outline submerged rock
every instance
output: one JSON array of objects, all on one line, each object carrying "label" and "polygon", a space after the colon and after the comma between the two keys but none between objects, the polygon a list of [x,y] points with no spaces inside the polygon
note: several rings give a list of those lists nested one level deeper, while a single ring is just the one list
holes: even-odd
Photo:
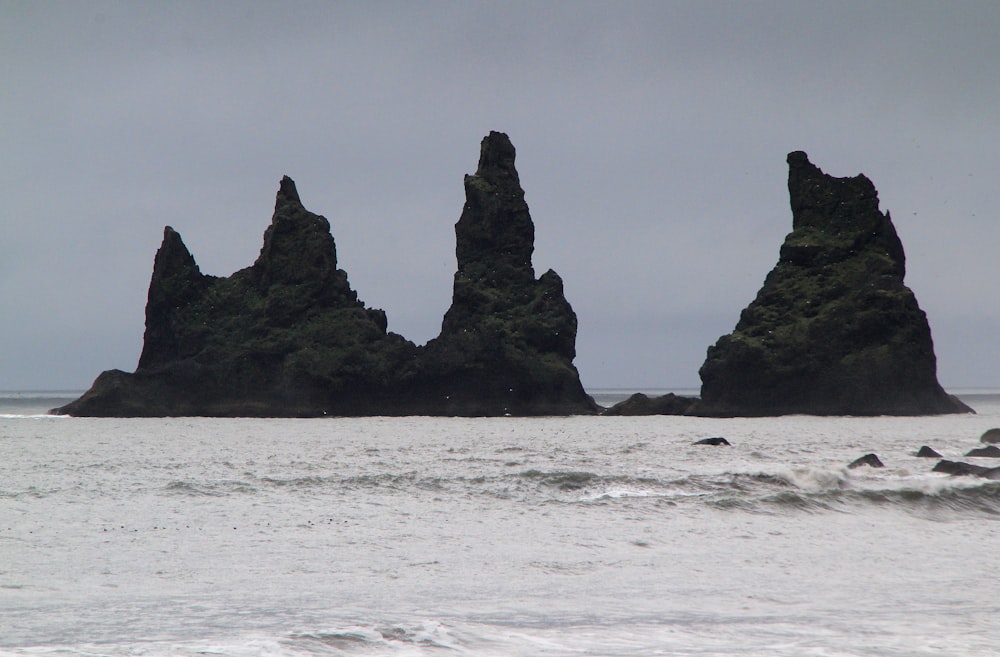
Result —
[{"label": "submerged rock", "polygon": [[864,466],[875,468],[881,468],[885,467],[883,463],[875,453],[869,453],[855,460],[847,466],[849,469],[853,469]]},{"label": "submerged rock", "polygon": [[973,476],[993,480],[1000,480],[1000,467],[990,468],[966,463],[947,460],[942,460],[937,463],[933,469],[934,472],[939,472],[955,476]]},{"label": "submerged rock", "polygon": [[985,447],[973,449],[966,453],[965,456],[972,457],[1000,458],[1000,447],[991,444],[991,445]]},{"label": "submerged rock", "polygon": [[1000,428],[991,428],[984,432],[980,438],[980,442],[988,444],[995,444],[1000,443]]},{"label": "submerged rock", "polygon": [[576,317],[563,295],[561,279],[551,270],[535,281],[531,263],[534,231],[514,167],[514,149],[505,135],[493,133],[483,141],[479,172],[466,178],[467,204],[457,227],[459,269],[455,281],[455,297],[438,338],[422,348],[388,330],[385,312],[365,307],[337,264],[336,248],[328,220],[305,209],[290,177],[281,180],[272,221],[255,264],[224,278],[203,275],[178,233],[168,226],[155,259],[148,295],[144,344],[135,373],[114,370],[103,373],[83,396],[53,413],[98,416],[310,416],[333,415],[511,415],[595,413],[598,407],[584,391],[572,362],[575,355]]},{"label": "submerged rock", "polygon": [[742,313],[734,331],[711,346],[700,372],[702,380],[701,400],[691,412],[703,416],[757,416],[790,414],[841,415],[915,415],[973,412],[941,388],[936,377],[936,363],[929,325],[911,290],[904,285],[905,265],[904,251],[888,213],[879,212],[877,190],[867,177],[833,178],[809,162],[805,152],[788,154],[790,198],[794,226],[781,248],[778,264],[769,273],[755,300]]},{"label": "submerged rock", "polygon": [[932,448],[925,445],[920,448],[916,454],[917,457],[926,458],[941,458],[942,455]]},{"label": "submerged rock", "polygon": [[627,399],[604,410],[601,414],[611,416],[671,415],[684,415],[692,406],[697,399],[680,396],[673,393],[668,393],[662,396],[650,397],[642,393],[635,393]]},{"label": "submerged rock", "polygon": [[722,437],[711,437],[696,441],[692,444],[694,445],[721,446],[730,446],[731,444],[726,438]]}]

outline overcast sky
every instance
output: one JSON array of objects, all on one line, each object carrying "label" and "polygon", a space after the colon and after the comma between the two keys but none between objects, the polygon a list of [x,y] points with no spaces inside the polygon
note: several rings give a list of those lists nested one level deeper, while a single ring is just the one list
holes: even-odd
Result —
[{"label": "overcast sky", "polygon": [[979,2],[709,2],[20,2],[0,1],[0,193],[0,389],[84,389],[104,369],[134,370],[140,352],[149,275],[165,224],[177,228],[205,274],[228,275],[256,259],[282,174],[294,178],[305,207],[330,219],[342,269],[367,305],[386,309],[391,329],[420,344],[437,335],[455,273],[454,227],[464,203],[463,174],[475,172],[481,138],[493,129],[509,134],[536,229],[535,270],[556,269],[579,319],[576,362],[586,387],[696,388],[706,348],[731,329],[764,280],[791,225],[785,155],[799,149],[831,176],[868,175],[907,249],[907,283],[928,315],[937,352],[939,380],[948,388],[1000,386],[1000,2]]}]

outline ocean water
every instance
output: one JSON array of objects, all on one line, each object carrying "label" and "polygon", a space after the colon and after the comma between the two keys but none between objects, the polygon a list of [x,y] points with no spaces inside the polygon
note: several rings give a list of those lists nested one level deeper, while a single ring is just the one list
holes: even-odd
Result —
[{"label": "ocean water", "polygon": [[[707,419],[676,417],[257,419],[88,419],[45,416],[43,411],[66,401],[55,394],[0,395],[0,655],[440,656],[553,657],[692,656],[845,657],[994,656],[999,654],[1000,482],[931,473],[935,460],[913,456],[925,443],[951,459],[1000,466],[1000,460],[964,458],[985,430],[1000,425],[1000,396],[983,391],[961,395],[979,414],[937,417]],[[846,464],[873,451],[887,467],[847,469]],[[693,446],[694,440],[725,436],[732,447]],[[617,393],[596,395],[607,404]]]}]

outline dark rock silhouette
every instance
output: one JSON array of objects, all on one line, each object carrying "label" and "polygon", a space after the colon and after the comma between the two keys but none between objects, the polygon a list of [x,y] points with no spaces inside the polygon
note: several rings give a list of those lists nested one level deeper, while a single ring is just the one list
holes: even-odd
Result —
[{"label": "dark rock silhouette", "polygon": [[506,134],[491,132],[482,142],[477,174],[465,176],[466,203],[455,227],[458,269],[454,277],[452,305],[445,314],[440,335],[428,343],[420,360],[419,385],[413,394],[433,399],[447,414],[472,415],[535,415],[596,413],[599,407],[584,391],[573,363],[578,319],[564,296],[562,279],[550,269],[536,279],[532,263],[534,228],[515,166],[515,150]]},{"label": "dark rock silhouette", "polygon": [[203,275],[177,232],[168,226],[154,261],[147,302],[144,346],[134,375],[116,370],[101,374],[87,394],[54,412],[75,415],[122,416],[214,415],[221,416],[295,416],[377,414],[391,401],[385,382],[393,380],[417,354],[417,346],[388,331],[384,312],[366,308],[349,285],[346,273],[337,267],[336,249],[327,219],[303,208],[293,181],[285,176],[280,183],[271,224],[265,232],[261,252],[253,265],[226,278]]},{"label": "dark rock silhouette", "polygon": [[788,154],[790,196],[794,227],[781,246],[778,265],[769,273],[755,300],[742,313],[734,331],[711,346],[700,372],[702,381],[701,400],[692,410],[692,414],[716,416],[758,416],[792,414],[839,415],[916,415],[971,412],[961,401],[945,393],[936,379],[936,363],[929,325],[911,290],[903,284],[906,257],[889,215],[879,212],[877,190],[867,177],[833,178],[809,162],[805,152]]},{"label": "dark rock silhouette", "polygon": [[561,279],[551,270],[535,281],[532,268],[533,228],[514,167],[514,150],[505,134],[492,133],[483,141],[479,172],[466,178],[467,204],[457,227],[459,269],[455,281],[455,297],[438,338],[422,348],[387,330],[387,318],[382,310],[366,308],[337,264],[336,248],[327,219],[304,209],[292,179],[282,178],[273,216],[255,264],[226,278],[203,275],[177,232],[168,226],[155,259],[147,303],[144,345],[135,374],[114,370],[102,373],[83,396],[53,413],[98,416],[309,416],[332,415],[511,415],[596,413],[596,405],[584,391],[572,361],[575,355],[576,317],[563,295]]},{"label": "dark rock silhouette", "polygon": [[985,431],[980,438],[980,442],[988,444],[996,444],[1000,443],[1000,428],[992,428]]},{"label": "dark rock silhouette", "polygon": [[942,455],[932,448],[925,445],[920,448],[916,454],[917,457],[926,458],[941,458]]},{"label": "dark rock silhouette", "polygon": [[1000,447],[992,444],[985,447],[972,449],[964,455],[970,457],[1000,458]]},{"label": "dark rock silhouette", "polygon": [[875,468],[881,468],[885,467],[883,463],[875,453],[869,453],[859,458],[852,462],[847,466],[849,469],[853,469],[864,466]]},{"label": "dark rock silhouette", "polygon": [[695,441],[692,445],[720,446],[730,446],[731,444],[726,438],[722,437],[711,437]]},{"label": "dark rock silhouette", "polygon": [[1000,480],[1000,467],[996,467],[990,468],[966,463],[947,460],[940,460],[931,471],[939,472],[955,476],[973,476],[993,480]]},{"label": "dark rock silhouette", "polygon": [[667,415],[684,415],[697,399],[679,396],[671,392],[661,396],[650,397],[642,393],[635,393],[627,399],[604,410],[601,414],[611,416]]}]

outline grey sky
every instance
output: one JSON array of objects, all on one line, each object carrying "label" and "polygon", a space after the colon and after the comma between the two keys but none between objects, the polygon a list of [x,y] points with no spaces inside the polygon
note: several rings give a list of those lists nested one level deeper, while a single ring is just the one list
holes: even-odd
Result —
[{"label": "grey sky", "polygon": [[829,175],[869,175],[908,252],[907,281],[930,320],[944,386],[1000,386],[1000,226],[995,196],[1000,161],[1000,2],[789,2],[225,3],[0,2],[0,47],[4,92],[0,96],[0,226],[0,389],[84,388],[104,368],[134,369],[141,348],[146,288],[164,224],[178,229],[205,274],[227,275],[255,260],[281,175],[293,177],[306,207],[330,219],[341,265],[366,304],[387,310],[391,329],[421,344],[436,334],[450,301],[455,226],[463,204],[462,176],[476,168],[480,139],[492,129],[507,132],[518,150],[517,165],[536,227],[535,269],[559,271],[579,320],[577,364],[586,387],[696,387],[706,348],[731,329],[773,265],[791,222],[786,185],[786,152],[803,149]]}]

